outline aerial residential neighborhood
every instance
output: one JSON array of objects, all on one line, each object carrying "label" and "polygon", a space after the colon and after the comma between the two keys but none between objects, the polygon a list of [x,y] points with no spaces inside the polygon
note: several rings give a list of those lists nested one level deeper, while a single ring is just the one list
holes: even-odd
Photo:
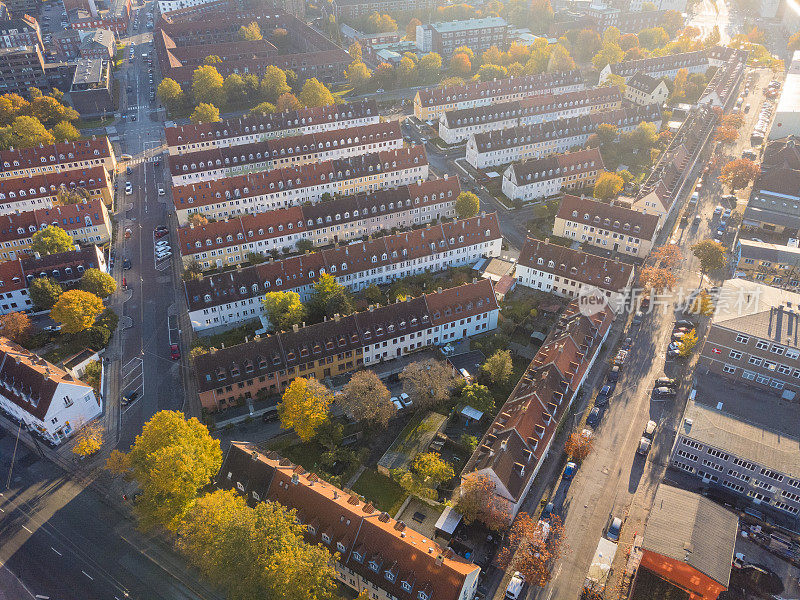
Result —
[{"label": "aerial residential neighborhood", "polygon": [[800,6],[793,0],[506,0],[469,3],[425,0],[5,0],[0,15],[0,600],[800,600]]}]

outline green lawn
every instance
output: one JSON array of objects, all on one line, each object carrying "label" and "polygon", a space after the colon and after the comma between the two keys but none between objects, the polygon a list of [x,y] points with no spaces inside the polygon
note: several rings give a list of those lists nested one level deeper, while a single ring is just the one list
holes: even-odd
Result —
[{"label": "green lawn", "polygon": [[362,496],[367,500],[372,502],[377,508],[386,512],[393,516],[400,507],[407,495],[400,485],[387,477],[370,468],[365,470],[353,486],[353,491]]},{"label": "green lawn", "polygon": [[215,335],[200,337],[195,340],[193,347],[201,346],[207,348],[213,347],[218,348],[223,346],[230,347],[239,344],[244,343],[246,336],[250,341],[254,337],[255,331],[261,328],[260,321],[255,321],[241,326]]}]

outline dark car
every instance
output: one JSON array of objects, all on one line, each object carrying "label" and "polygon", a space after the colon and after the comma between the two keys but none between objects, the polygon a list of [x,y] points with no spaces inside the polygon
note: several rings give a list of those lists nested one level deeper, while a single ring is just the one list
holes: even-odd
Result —
[{"label": "dark car", "polygon": [[658,377],[654,383],[654,387],[665,387],[675,389],[679,386],[679,382],[675,379],[670,378],[666,377]]},{"label": "dark car", "polygon": [[620,372],[620,368],[618,365],[614,365],[609,371],[607,375],[607,382],[617,382],[619,378]]},{"label": "dark car", "polygon": [[275,421],[279,419],[279,415],[276,409],[271,411],[268,411],[262,414],[262,421],[266,423],[267,422],[271,422]]},{"label": "dark car", "polygon": [[132,264],[130,260],[131,259],[125,258],[123,261],[123,268],[124,270],[128,270],[132,268]]},{"label": "dark car", "polygon": [[674,398],[676,394],[676,390],[668,387],[658,387],[653,389],[653,396],[659,398]]},{"label": "dark car", "polygon": [[541,514],[541,520],[549,520],[553,516],[555,516],[554,507],[554,502],[548,502]]},{"label": "dark car", "polygon": [[615,388],[615,384],[611,383],[603,386],[597,396],[595,402],[595,406],[603,406],[607,404]]},{"label": "dark car", "polygon": [[692,329],[696,327],[694,323],[688,320],[679,320],[675,322],[675,328],[679,328],[683,327],[688,329]]},{"label": "dark car", "polygon": [[593,427],[599,423],[600,419],[600,409],[596,405],[591,411],[587,418],[587,424]]},{"label": "dark car", "polygon": [[563,475],[563,479],[568,480],[573,479],[574,475],[577,470],[577,464],[574,462],[568,462],[564,470]]},{"label": "dark car", "polygon": [[126,174],[128,175],[132,174],[132,170],[130,166],[127,166],[126,169]]},{"label": "dark car", "polygon": [[125,395],[122,396],[121,401],[122,406],[126,406],[135,400],[138,396],[138,392],[134,391],[129,394]]}]

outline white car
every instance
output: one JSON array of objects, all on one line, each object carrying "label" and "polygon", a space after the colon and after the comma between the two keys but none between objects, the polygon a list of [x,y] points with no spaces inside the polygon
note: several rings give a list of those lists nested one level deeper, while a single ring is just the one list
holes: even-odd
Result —
[{"label": "white car", "polygon": [[159,186],[158,191],[158,195],[161,196],[165,196],[165,190],[163,186]]},{"label": "white car", "polygon": [[156,257],[158,260],[163,260],[168,258],[172,255],[172,251],[168,251],[164,252],[158,253],[157,252]]},{"label": "white car", "polygon": [[398,411],[403,409],[403,405],[397,397],[392,397],[391,400],[392,403]]},{"label": "white car", "polygon": [[130,182],[127,182],[125,186],[125,191],[126,195],[131,195],[133,190],[132,185]]},{"label": "white car", "polygon": [[403,392],[404,393],[401,393],[399,398],[401,402],[404,407],[410,407],[413,403],[413,402],[410,397],[407,393]]}]

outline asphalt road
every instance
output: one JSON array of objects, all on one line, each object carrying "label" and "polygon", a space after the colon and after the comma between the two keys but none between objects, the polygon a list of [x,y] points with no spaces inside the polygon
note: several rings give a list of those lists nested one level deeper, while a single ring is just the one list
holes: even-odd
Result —
[{"label": "asphalt road", "polygon": [[[4,568],[0,577],[0,588],[13,600],[33,598],[60,600],[123,600],[127,598],[146,600],[187,600],[208,597],[191,591],[167,570],[170,566],[160,562],[155,553],[142,553],[142,544],[153,546],[118,512],[100,500],[97,494],[65,477],[62,470],[21,444],[15,449],[15,436],[0,429],[0,541],[0,563]],[[19,595],[24,588],[30,595]]]},{"label": "asphalt road", "polygon": [[[122,370],[121,393],[138,393],[136,400],[127,407],[121,407],[121,426],[119,448],[124,449],[130,446],[146,421],[160,409],[182,409],[184,403],[181,374],[181,363],[170,359],[170,344],[177,341],[176,330],[170,335],[168,320],[171,306],[175,313],[175,284],[170,260],[156,262],[154,254],[153,230],[157,225],[168,224],[169,178],[166,174],[166,160],[156,164],[151,157],[160,153],[163,145],[163,114],[149,98],[151,86],[148,77],[148,66],[142,56],[145,52],[153,59],[154,81],[158,81],[157,65],[151,42],[152,34],[145,31],[145,9],[140,9],[138,16],[140,27],[132,37],[136,42],[133,56],[129,53],[119,75],[123,82],[123,113],[127,118],[117,123],[120,151],[133,156],[130,175],[120,174],[118,219],[122,224],[123,231],[130,228],[131,238],[119,235],[116,243],[117,269],[121,269],[123,257],[131,260],[131,269],[117,274],[119,278],[124,276],[131,296],[125,303],[123,314],[131,318],[132,326],[123,332],[121,359],[117,366]],[[131,180],[134,194],[127,196],[124,192],[124,180]],[[164,187],[165,196],[158,196],[159,185]],[[163,240],[175,240],[173,231]],[[126,92],[125,81],[132,91]]]}]

